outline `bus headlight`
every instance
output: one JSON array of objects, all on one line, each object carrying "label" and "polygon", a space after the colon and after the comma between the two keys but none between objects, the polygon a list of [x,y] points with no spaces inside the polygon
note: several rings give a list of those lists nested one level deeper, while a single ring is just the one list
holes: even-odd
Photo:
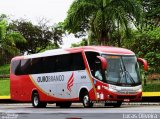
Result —
[{"label": "bus headlight", "polygon": [[118,92],[116,89],[110,88],[109,87],[109,91],[114,92]]},{"label": "bus headlight", "polygon": [[108,90],[112,92],[118,92],[116,88],[117,87],[113,85],[109,85],[109,86]]},{"label": "bus headlight", "polygon": [[142,88],[141,88],[136,91],[138,92],[142,92]]}]

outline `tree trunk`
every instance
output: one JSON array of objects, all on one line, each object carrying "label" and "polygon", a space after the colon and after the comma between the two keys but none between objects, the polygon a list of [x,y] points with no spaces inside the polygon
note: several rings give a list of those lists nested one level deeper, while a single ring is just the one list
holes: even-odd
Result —
[{"label": "tree trunk", "polygon": [[119,37],[118,40],[118,47],[121,47],[121,37]]},{"label": "tree trunk", "polygon": [[100,43],[101,47],[103,45],[109,45],[109,36],[107,35],[108,33],[104,31],[103,32],[102,30],[100,39]]}]

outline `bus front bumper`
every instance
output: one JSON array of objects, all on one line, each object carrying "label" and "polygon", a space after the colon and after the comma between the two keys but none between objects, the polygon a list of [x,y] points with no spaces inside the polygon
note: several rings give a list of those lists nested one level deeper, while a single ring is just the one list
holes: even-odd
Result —
[{"label": "bus front bumper", "polygon": [[139,92],[135,94],[123,94],[111,92],[110,91],[107,95],[108,100],[111,101],[118,101],[131,102],[135,102],[133,101],[137,102],[142,100],[142,92]]}]

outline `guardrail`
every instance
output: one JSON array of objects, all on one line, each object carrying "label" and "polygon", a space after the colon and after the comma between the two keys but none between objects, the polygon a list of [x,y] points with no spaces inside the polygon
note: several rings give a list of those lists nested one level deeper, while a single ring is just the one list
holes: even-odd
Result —
[{"label": "guardrail", "polygon": [[0,78],[3,79],[9,78],[9,74],[4,74],[6,75],[0,75]]}]

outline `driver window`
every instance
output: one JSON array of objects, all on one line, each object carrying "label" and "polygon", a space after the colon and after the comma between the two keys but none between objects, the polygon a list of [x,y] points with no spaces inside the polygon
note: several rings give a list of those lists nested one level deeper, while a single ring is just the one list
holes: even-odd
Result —
[{"label": "driver window", "polygon": [[95,77],[98,79],[102,81],[103,80],[102,76],[101,65],[100,61],[96,60],[98,61],[95,61]]},{"label": "driver window", "polygon": [[90,52],[85,52],[88,63],[91,71],[92,76],[95,76],[95,62],[97,58],[97,56],[100,56],[100,54],[96,52],[88,51]]}]

